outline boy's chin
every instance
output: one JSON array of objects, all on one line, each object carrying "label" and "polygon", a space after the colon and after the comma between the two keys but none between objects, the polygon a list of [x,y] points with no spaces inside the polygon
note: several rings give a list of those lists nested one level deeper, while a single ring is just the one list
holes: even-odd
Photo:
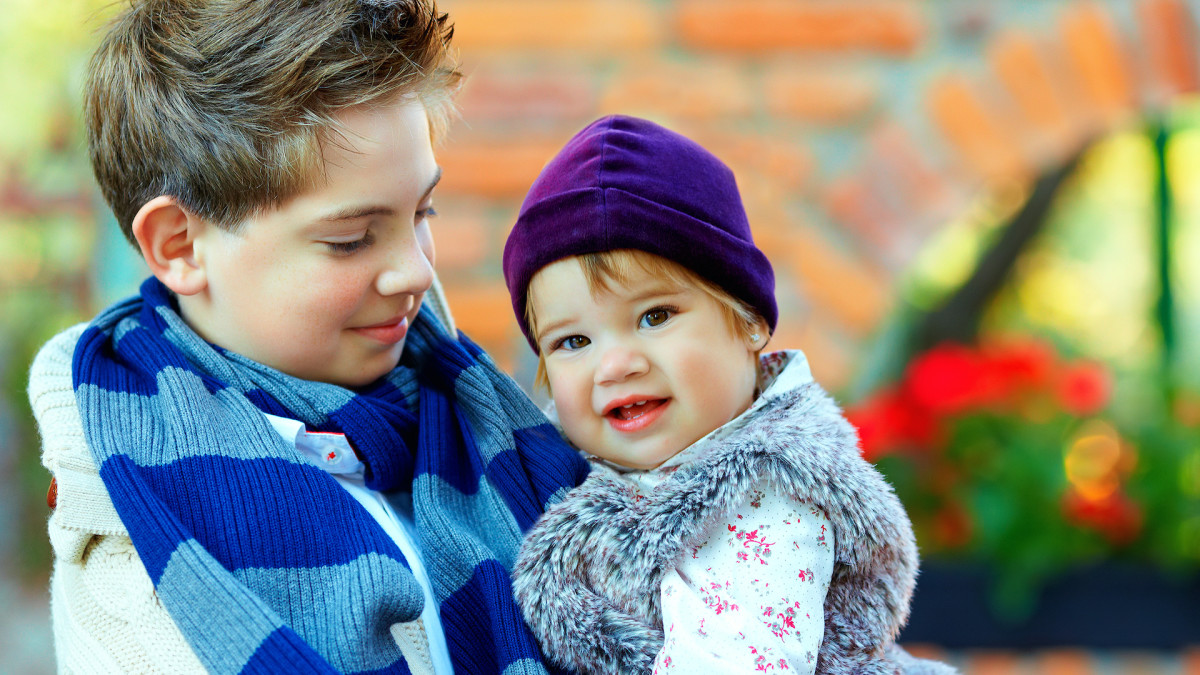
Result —
[{"label": "boy's chin", "polygon": [[314,379],[346,388],[359,390],[368,389],[390,373],[397,367],[400,359],[398,355],[393,358],[388,359],[377,364],[372,364],[372,367],[359,369],[351,372],[337,372],[329,373],[322,377],[309,379]]}]

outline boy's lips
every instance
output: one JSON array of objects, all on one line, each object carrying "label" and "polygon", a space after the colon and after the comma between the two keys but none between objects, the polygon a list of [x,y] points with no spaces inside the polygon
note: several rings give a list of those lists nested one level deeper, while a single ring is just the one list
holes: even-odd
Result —
[{"label": "boy's lips", "polygon": [[641,396],[633,396],[611,402],[606,407],[605,417],[612,428],[619,432],[630,433],[642,430],[660,418],[670,403],[670,399],[656,398]]},{"label": "boy's lips", "polygon": [[354,332],[381,343],[390,345],[398,343],[405,338],[408,328],[408,321],[407,316],[403,316],[398,319],[383,323],[370,326],[352,328]]}]

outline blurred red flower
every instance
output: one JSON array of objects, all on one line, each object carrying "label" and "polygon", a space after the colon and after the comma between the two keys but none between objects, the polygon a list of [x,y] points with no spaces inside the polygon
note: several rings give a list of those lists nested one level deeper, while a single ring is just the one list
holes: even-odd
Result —
[{"label": "blurred red flower", "polygon": [[901,448],[921,450],[935,446],[938,435],[937,419],[930,412],[912,404],[899,389],[884,389],[866,401],[846,411],[847,420],[858,429],[863,456],[870,461]]},{"label": "blurred red flower", "polygon": [[1057,367],[1057,354],[1049,343],[1036,339],[1010,339],[991,341],[983,348],[986,376],[989,386],[983,404],[1004,409],[1013,408],[1017,397],[1033,392],[1045,390],[1052,381]]},{"label": "blurred red flower", "polygon": [[958,501],[950,501],[944,505],[934,518],[934,527],[933,534],[937,537],[939,545],[948,549],[955,549],[965,546],[970,540],[974,527],[971,516],[963,506]]},{"label": "blurred red flower", "polygon": [[987,385],[982,361],[975,351],[965,346],[953,343],[946,343],[928,350],[912,361],[905,375],[903,387],[913,399],[914,403],[937,414],[952,414],[961,412],[975,405],[983,398]]},{"label": "blurred red flower", "polygon": [[1071,487],[1063,496],[1062,509],[1068,521],[1079,526],[1093,529],[1104,535],[1112,544],[1120,546],[1132,542],[1140,532],[1143,524],[1143,515],[1140,506],[1118,490],[1098,500],[1089,500]]},{"label": "blurred red flower", "polygon": [[1107,370],[1099,363],[1087,361],[1079,361],[1065,365],[1059,375],[1056,391],[1060,405],[1068,412],[1077,416],[1089,416],[1100,412],[1108,404],[1112,387],[1111,378]]}]

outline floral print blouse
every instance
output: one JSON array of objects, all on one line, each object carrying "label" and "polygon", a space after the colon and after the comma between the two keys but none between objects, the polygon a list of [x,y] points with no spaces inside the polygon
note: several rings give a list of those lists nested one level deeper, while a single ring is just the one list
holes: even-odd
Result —
[{"label": "floral print blouse", "polygon": [[[712,525],[707,540],[684,556],[664,577],[660,590],[665,642],[654,663],[654,673],[749,672],[784,671],[813,674],[824,629],[823,607],[833,568],[833,534],[825,513],[799,495],[781,494],[764,483],[751,490],[740,507]],[[648,493],[682,466],[711,452],[724,435],[739,427],[757,406],[752,408],[652,471],[632,471],[607,463],[632,483],[638,495]],[[812,379],[803,353],[781,352],[764,356],[760,389],[793,388]]]}]

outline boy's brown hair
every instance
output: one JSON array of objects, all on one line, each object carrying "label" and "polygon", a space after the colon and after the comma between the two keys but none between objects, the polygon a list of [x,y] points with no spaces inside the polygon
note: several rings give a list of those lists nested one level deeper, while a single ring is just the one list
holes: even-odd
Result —
[{"label": "boy's brown hair", "polygon": [[90,158],[95,176],[124,233],[132,243],[131,223],[142,205],[160,195],[171,195],[188,211],[231,231],[249,215],[296,195],[320,179],[323,143],[339,143],[337,113],[356,104],[389,102],[399,95],[413,95],[425,106],[435,138],[443,132],[452,111],[451,97],[460,77],[448,52],[454,28],[431,0],[134,0],[114,21],[91,60],[85,90],[85,117]]},{"label": "boy's brown hair", "polygon": [[[602,291],[611,290],[613,284],[628,285],[633,269],[639,269],[652,276],[683,287],[692,286],[709,296],[719,305],[728,328],[737,336],[749,339],[762,329],[764,320],[757,310],[744,301],[735,297],[717,285],[688,268],[664,257],[636,249],[619,249],[575,256],[579,263],[590,292],[594,295]],[[526,320],[532,336],[539,337],[538,323],[530,290],[526,290]],[[546,370],[544,353],[539,349],[535,384],[549,391],[550,387]]]}]

